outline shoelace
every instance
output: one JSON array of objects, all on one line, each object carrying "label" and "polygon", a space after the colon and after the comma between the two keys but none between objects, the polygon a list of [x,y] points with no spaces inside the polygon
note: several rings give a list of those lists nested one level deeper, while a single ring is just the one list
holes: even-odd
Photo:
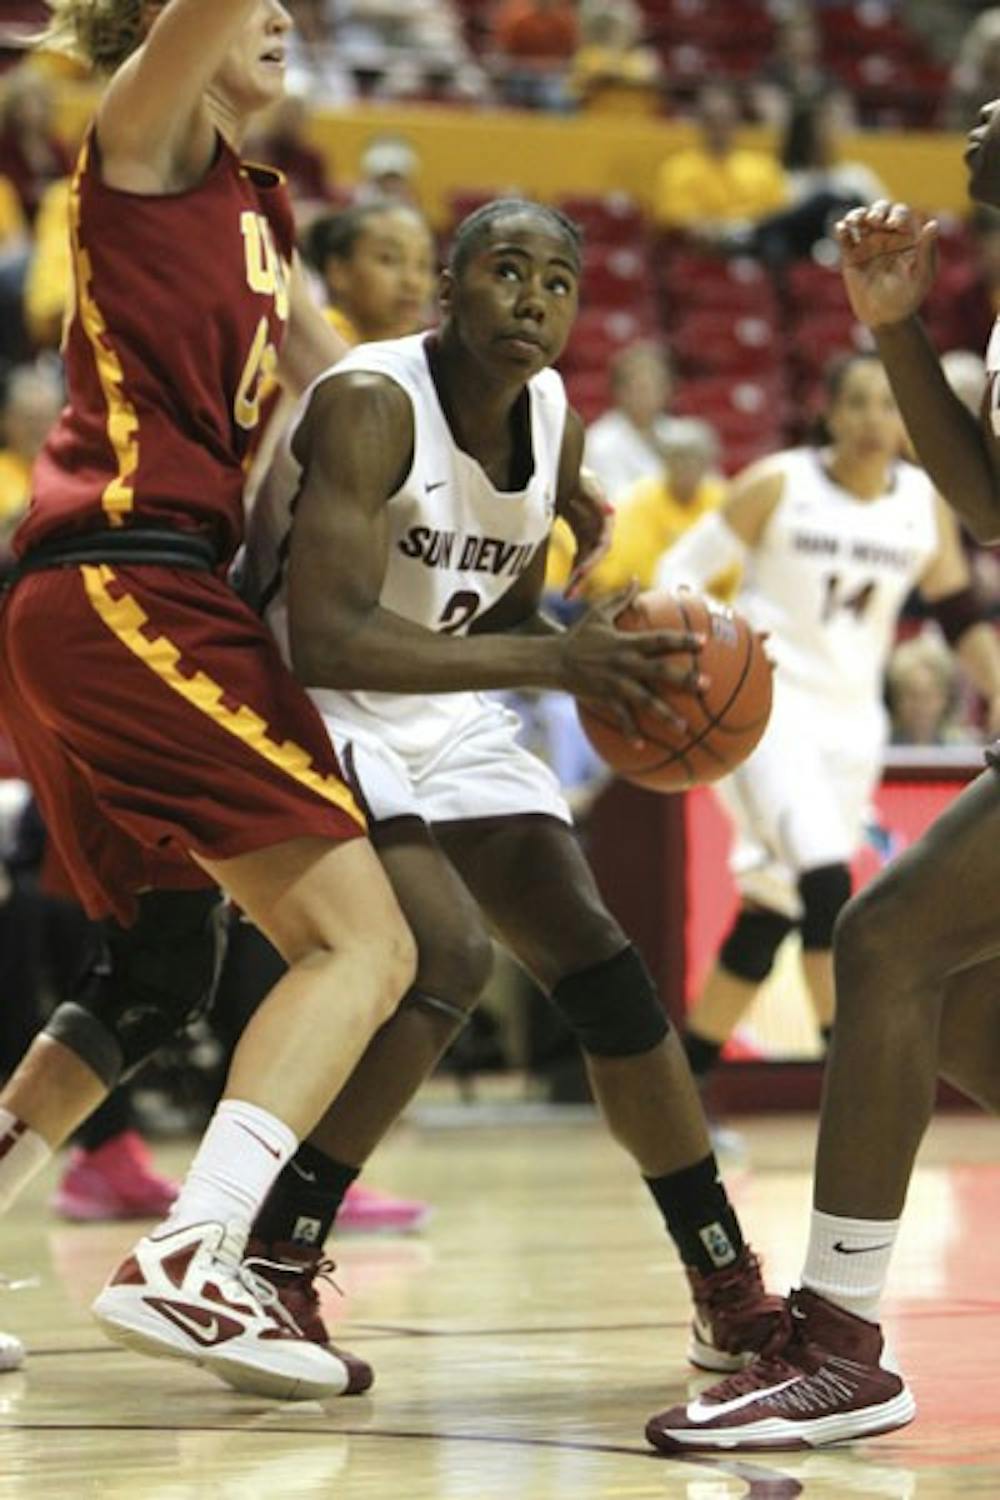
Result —
[{"label": "shoelace", "polygon": [[247,1236],[244,1227],[230,1224],[226,1226],[223,1237],[212,1258],[215,1266],[223,1273],[216,1278],[224,1295],[231,1295],[231,1288],[224,1283],[231,1283],[238,1299],[241,1293],[248,1294],[260,1306],[300,1338],[305,1338],[294,1318],[282,1304],[277,1288],[264,1277],[257,1274],[252,1268],[254,1264],[277,1266],[277,1262],[270,1262],[260,1256],[244,1261],[243,1256]]},{"label": "shoelace", "polygon": [[730,1376],[711,1389],[712,1399],[722,1402],[747,1394],[755,1389],[787,1379],[790,1373],[800,1373],[788,1356],[800,1341],[800,1329],[786,1304],[778,1315],[775,1328],[757,1356],[745,1369]]},{"label": "shoelace", "polygon": [[745,1260],[736,1266],[713,1274],[709,1284],[703,1288],[706,1301],[717,1307],[746,1298],[748,1280],[752,1276],[763,1293],[763,1288],[760,1279],[760,1260],[754,1253],[748,1250]]}]

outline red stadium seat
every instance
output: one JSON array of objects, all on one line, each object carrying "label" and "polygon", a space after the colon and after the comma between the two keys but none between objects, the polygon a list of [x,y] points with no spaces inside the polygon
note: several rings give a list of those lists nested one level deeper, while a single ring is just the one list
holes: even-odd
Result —
[{"label": "red stadium seat", "polygon": [[636,201],[625,193],[612,193],[603,195],[574,194],[561,197],[557,206],[581,227],[588,244],[615,246],[640,249],[644,246],[646,223],[642,209]]},{"label": "red stadium seat", "polygon": [[653,317],[653,287],[646,257],[642,252],[627,248],[600,246],[593,246],[586,252],[582,290],[584,304],[589,307],[630,310],[650,321]]},{"label": "red stadium seat", "polygon": [[600,308],[586,308],[579,314],[567,349],[561,362],[564,369],[575,371],[606,369],[611,360],[624,348],[640,339],[659,336],[659,328],[628,310],[608,310]]},{"label": "red stadium seat", "polygon": [[855,320],[847,304],[841,312],[830,309],[822,310],[800,319],[793,331],[792,339],[794,358],[809,380],[819,377],[830,362],[839,355],[874,347],[869,331]]},{"label": "red stadium seat", "polygon": [[790,415],[784,368],[780,368],[757,377],[723,376],[709,376],[685,381],[676,389],[671,405],[676,414],[702,417],[711,422],[721,431],[748,431],[753,425],[768,430],[780,430]]},{"label": "red stadium seat", "polygon": [[827,267],[808,260],[794,262],[788,269],[785,279],[786,294],[794,315],[807,314],[821,310],[842,311],[848,307],[847,296],[840,267]]},{"label": "red stadium seat", "polygon": [[737,315],[706,309],[695,309],[683,317],[671,335],[671,347],[683,371],[689,375],[731,372],[756,375],[779,368],[785,353],[782,336],[770,320],[753,316]]},{"label": "red stadium seat", "polygon": [[690,252],[682,252],[664,260],[661,274],[668,318],[682,316],[686,308],[707,306],[720,310],[774,319],[778,313],[774,281],[761,263],[749,257],[726,258]]},{"label": "red stadium seat", "polygon": [[606,370],[604,371],[587,371],[566,375],[566,387],[570,403],[578,412],[586,424],[590,424],[613,404]]}]

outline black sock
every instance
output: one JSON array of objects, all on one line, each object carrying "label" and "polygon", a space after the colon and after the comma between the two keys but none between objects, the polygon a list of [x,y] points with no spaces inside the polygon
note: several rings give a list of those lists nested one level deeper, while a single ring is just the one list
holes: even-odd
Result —
[{"label": "black sock", "polygon": [[697,1080],[705,1077],[717,1063],[724,1044],[706,1038],[691,1030],[686,1030],[683,1039],[683,1045],[692,1074]]},{"label": "black sock", "polygon": [[253,1234],[269,1244],[288,1242],[319,1247],[325,1242],[347,1190],[362,1170],[336,1161],[304,1141],[277,1179],[253,1226]]},{"label": "black sock", "polygon": [[720,1177],[714,1153],[694,1165],[661,1177],[644,1179],[662,1214],[667,1228],[676,1245],[684,1265],[709,1274],[731,1264],[738,1258],[744,1243],[739,1224]]}]

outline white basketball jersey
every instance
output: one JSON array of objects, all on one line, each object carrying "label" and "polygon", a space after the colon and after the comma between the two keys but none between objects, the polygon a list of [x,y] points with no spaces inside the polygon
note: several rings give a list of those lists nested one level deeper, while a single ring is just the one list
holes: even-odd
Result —
[{"label": "white basketball jersey", "polygon": [[[288,641],[284,565],[293,502],[301,484],[301,469],[291,449],[292,438],[314,388],[322,381],[355,371],[378,373],[392,379],[410,398],[414,420],[414,449],[411,467],[399,490],[387,502],[389,536],[387,569],[380,597],[383,608],[434,631],[460,635],[507,592],[529,566],[552,529],[567,403],[561,376],[545,369],[528,383],[533,470],[525,488],[516,492],[497,490],[477,460],[457,446],[440,403],[427,358],[427,334],[359,346],[311,386],[302,399],[263,483],[249,526],[246,567],[252,594],[270,596],[265,616],[288,660]],[[383,731],[402,753],[427,751],[480,704],[479,694],[406,695],[314,689],[306,684],[323,714],[381,722]]]},{"label": "white basketball jersey", "polygon": [[738,606],[758,629],[769,632],[768,650],[777,664],[776,682],[810,695],[821,710],[866,712],[880,702],[883,672],[894,641],[898,612],[939,546],[933,487],[923,471],[902,461],[893,466],[890,488],[874,501],[859,501],[829,477],[826,452],[812,448],[791,449],[783,458],[785,488],[757,546],[749,554]]}]

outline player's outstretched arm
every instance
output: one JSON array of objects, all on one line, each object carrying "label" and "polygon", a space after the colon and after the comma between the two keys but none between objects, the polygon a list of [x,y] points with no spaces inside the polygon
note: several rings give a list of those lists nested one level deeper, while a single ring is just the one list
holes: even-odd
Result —
[{"label": "player's outstretched arm", "polygon": [[743,565],[748,551],[756,546],[781,498],[784,485],[783,471],[774,458],[766,458],[752,464],[733,479],[724,505],[701,518],[664,553],[657,566],[654,581],[659,588],[689,587],[700,591],[709,590],[715,580]]},{"label": "player's outstretched arm", "polygon": [[289,567],[289,624],[293,666],[306,686],[418,693],[527,686],[560,688],[597,699],[652,709],[659,699],[653,689],[664,680],[686,686],[691,676],[689,658],[672,656],[697,650],[700,643],[690,632],[662,631],[632,634],[616,630],[613,615],[627,603],[624,596],[592,610],[570,631],[557,637],[514,634],[453,636],[413,623],[381,607],[380,600],[388,559],[387,501],[403,483],[411,465],[414,443],[413,411],[408,396],[391,379],[370,373],[350,372],[325,380],[315,391],[293,445],[305,472],[292,527]]},{"label": "player's outstretched arm", "polygon": [[[253,16],[258,0],[169,0],[154,21],[144,43],[115,74],[99,106],[97,127],[108,180],[133,191],[160,192],[164,173],[195,129],[204,136],[206,151],[212,151],[212,130],[202,111],[203,95],[229,50]],[[148,183],[140,176],[143,165],[150,174]],[[128,181],[116,182],[122,172]]]},{"label": "player's outstretched arm", "polygon": [[923,221],[905,205],[883,202],[851,211],[837,226],[845,284],[855,315],[871,329],[917,455],[940,493],[981,541],[993,541],[1000,535],[1000,473],[992,439],[950,388],[917,313],[935,277],[936,223]]}]

